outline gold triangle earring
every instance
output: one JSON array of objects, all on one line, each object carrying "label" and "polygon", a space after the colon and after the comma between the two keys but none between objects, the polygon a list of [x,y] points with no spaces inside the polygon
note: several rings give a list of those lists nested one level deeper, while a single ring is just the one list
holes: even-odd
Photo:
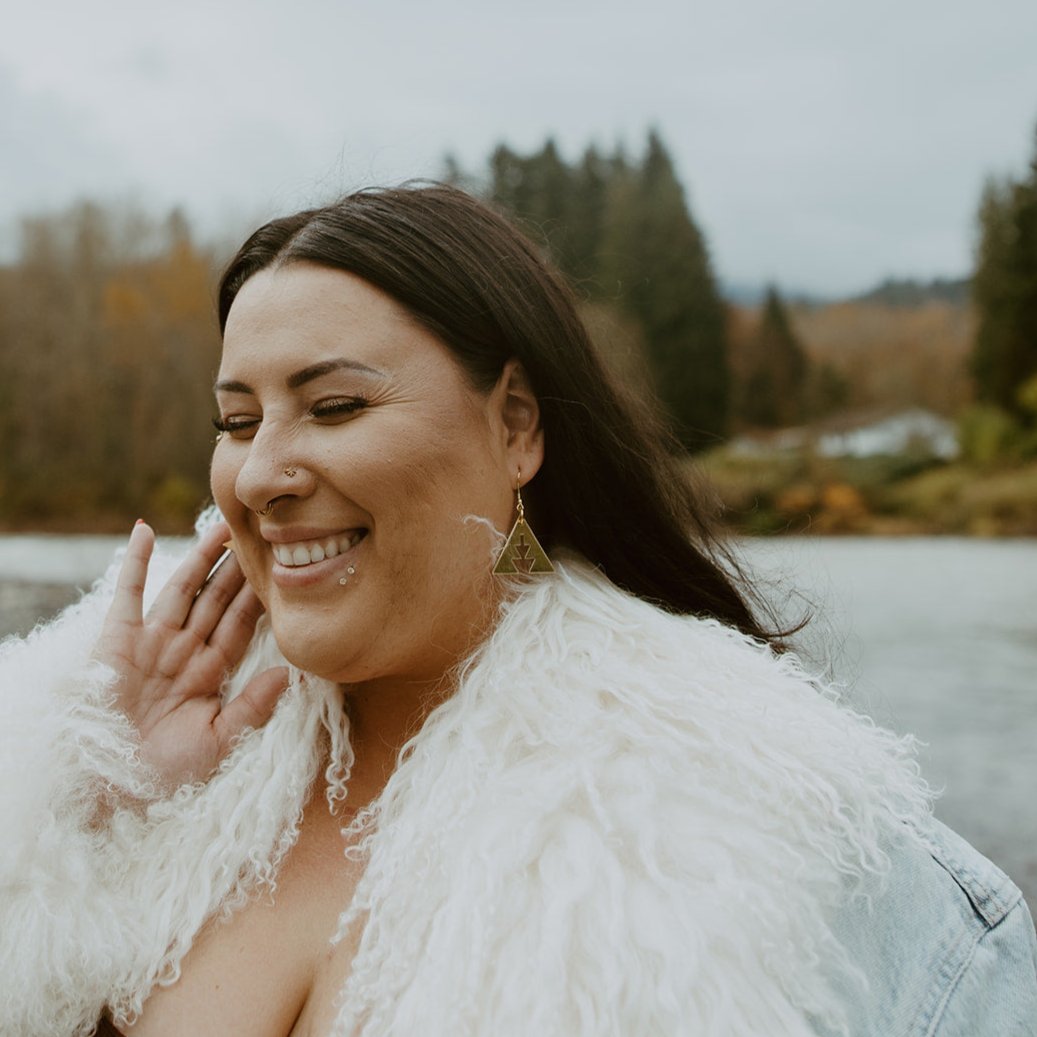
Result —
[{"label": "gold triangle earring", "polygon": [[516,487],[516,498],[517,518],[492,570],[493,575],[542,574],[554,573],[554,567],[524,517],[524,508],[521,496],[521,471],[518,471]]}]

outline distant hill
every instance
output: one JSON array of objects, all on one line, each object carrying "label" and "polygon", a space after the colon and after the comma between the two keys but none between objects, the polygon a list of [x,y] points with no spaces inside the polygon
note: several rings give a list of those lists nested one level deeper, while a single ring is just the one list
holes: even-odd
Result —
[{"label": "distant hill", "polygon": [[[752,308],[762,304],[768,291],[768,284],[752,284],[744,282],[721,282],[720,289],[722,297],[731,305]],[[809,307],[826,305],[835,301],[835,297],[791,289],[779,285],[779,290],[783,302],[788,305]]]},{"label": "distant hill", "polygon": [[742,283],[734,283],[721,281],[719,285],[721,296],[730,304],[737,306],[754,307],[760,304],[766,295],[766,287],[762,285]]},{"label": "distant hill", "polygon": [[[789,305],[801,308],[821,307],[839,302],[856,302],[873,303],[893,307],[916,307],[935,300],[963,306],[970,298],[971,278],[936,278],[928,281],[911,278],[888,278],[866,292],[842,297],[781,289],[783,301]],[[754,285],[743,282],[726,282],[721,285],[722,296],[731,304],[750,308],[760,306],[766,294],[767,285]]]},{"label": "distant hill", "polygon": [[940,301],[962,306],[968,302],[971,289],[971,279],[967,278],[955,279],[937,278],[927,282],[913,279],[900,279],[888,278],[871,290],[854,298],[853,301],[873,302],[896,307],[912,307],[921,305],[927,302]]}]

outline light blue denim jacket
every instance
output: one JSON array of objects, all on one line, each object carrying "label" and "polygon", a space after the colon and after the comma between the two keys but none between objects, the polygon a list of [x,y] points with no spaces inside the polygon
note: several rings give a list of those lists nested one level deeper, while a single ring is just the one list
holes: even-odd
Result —
[{"label": "light blue denim jacket", "polygon": [[853,1037],[1037,1037],[1037,943],[1033,922],[1021,892],[1001,870],[948,828],[935,821],[921,837],[924,846],[908,840],[893,853],[893,869],[888,888],[871,906],[860,897],[849,903],[836,919],[836,932],[867,979],[868,989],[848,984],[844,992]]}]

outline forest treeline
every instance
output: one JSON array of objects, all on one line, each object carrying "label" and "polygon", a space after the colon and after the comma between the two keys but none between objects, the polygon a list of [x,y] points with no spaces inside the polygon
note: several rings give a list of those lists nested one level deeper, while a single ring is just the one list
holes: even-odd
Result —
[{"label": "forest treeline", "polygon": [[142,215],[83,203],[64,213],[23,220],[19,260],[0,274],[0,521],[9,526],[119,528],[138,514],[154,518],[163,528],[181,529],[208,496],[207,471],[212,442],[212,385],[220,349],[211,302],[217,258],[194,241],[185,217],[177,211],[157,223]]},{"label": "forest treeline", "polygon": [[[759,306],[735,306],[723,300],[707,247],[662,138],[651,132],[640,154],[589,148],[575,161],[566,161],[551,140],[529,155],[499,145],[482,171],[468,174],[448,159],[445,178],[461,183],[513,216],[571,281],[588,327],[621,381],[658,401],[668,416],[677,447],[694,452],[723,443],[734,434],[814,423],[834,414],[920,406],[966,422],[986,459],[1037,456],[1037,245],[1037,165],[1023,179],[989,184],[980,205],[980,239],[971,300],[954,283],[920,295],[910,286],[888,285],[875,295],[833,304],[787,303],[772,286]],[[0,270],[0,525],[8,528],[118,528],[140,513],[168,530],[183,529],[207,497],[207,466],[212,444],[211,387],[220,351],[211,298],[224,254],[197,239],[183,213],[176,210],[163,219],[86,202],[62,212],[22,220],[18,259]]]},{"label": "forest treeline", "polygon": [[[1037,232],[1033,226],[1034,170],[1021,181],[996,182],[987,187],[980,209],[980,243],[974,280],[887,281],[863,296],[835,304],[787,303],[771,285],[759,307],[723,303],[707,249],[662,140],[651,132],[642,157],[632,159],[623,148],[604,154],[592,146],[575,162],[565,162],[550,139],[539,151],[521,156],[502,144],[491,156],[486,175],[468,175],[448,159],[448,177],[477,190],[516,217],[571,280],[584,304],[608,332],[623,323],[617,360],[626,378],[644,372],[642,381],[666,409],[679,440],[691,451],[713,446],[738,432],[758,432],[819,421],[836,413],[874,414],[917,406],[964,422],[978,451],[989,459],[1019,459],[1037,454],[1033,434],[1037,421],[1037,313]],[[600,345],[608,352],[611,338],[603,333]]]}]

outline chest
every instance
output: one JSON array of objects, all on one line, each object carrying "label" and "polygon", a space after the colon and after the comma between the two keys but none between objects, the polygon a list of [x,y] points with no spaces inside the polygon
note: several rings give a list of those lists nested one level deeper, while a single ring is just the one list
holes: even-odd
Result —
[{"label": "chest", "polygon": [[352,929],[343,939],[333,942],[342,912],[349,906],[362,873],[362,865],[343,856],[347,844],[340,830],[341,821],[333,823],[322,819],[301,835],[295,860],[288,862],[281,918],[276,922],[295,934],[298,948],[290,973],[296,977],[291,1004],[300,1006],[289,1030],[283,1031],[291,1037],[326,1037],[337,1015],[338,997],[347,979],[358,947],[360,932]]},{"label": "chest", "polygon": [[280,869],[275,891],[265,891],[225,920],[214,919],[201,932],[183,961],[179,981],[153,991],[137,1024],[126,1030],[127,1037],[172,1037],[186,1032],[238,1037],[326,1037],[337,1013],[337,996],[349,973],[359,934],[350,934],[342,941],[332,944],[341,912],[350,904],[363,867],[343,856],[347,844],[340,830],[345,821],[329,814],[321,796],[304,813],[299,838]]}]

